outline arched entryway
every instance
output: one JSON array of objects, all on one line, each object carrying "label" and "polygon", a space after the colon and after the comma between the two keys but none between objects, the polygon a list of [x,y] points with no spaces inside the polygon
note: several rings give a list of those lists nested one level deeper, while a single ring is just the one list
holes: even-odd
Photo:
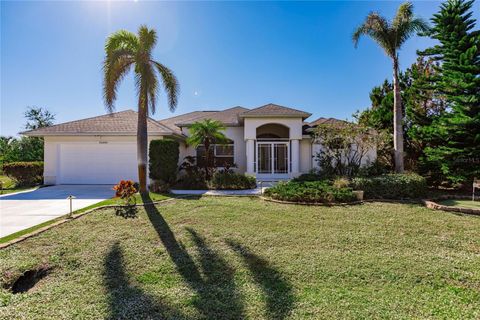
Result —
[{"label": "arched entryway", "polygon": [[256,170],[257,176],[272,177],[286,177],[290,171],[290,148],[289,144],[290,132],[290,128],[281,124],[269,123],[260,126],[256,128]]}]

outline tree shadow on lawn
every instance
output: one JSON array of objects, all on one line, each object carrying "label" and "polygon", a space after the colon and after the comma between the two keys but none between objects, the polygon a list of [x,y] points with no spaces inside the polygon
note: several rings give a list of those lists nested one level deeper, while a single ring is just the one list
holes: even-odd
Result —
[{"label": "tree shadow on lawn", "polygon": [[283,319],[289,315],[294,305],[294,297],[291,284],[283,277],[283,275],[266,260],[255,254],[246,247],[235,241],[231,240],[226,240],[227,244],[241,257],[251,273],[256,283],[258,283],[266,297],[267,310],[268,310],[267,316],[271,319]]},{"label": "tree shadow on lawn", "polygon": [[[199,254],[201,271],[184,247],[179,244],[169,226],[155,206],[156,205],[145,205],[145,209],[149,218],[161,241],[165,247],[177,270],[185,281],[197,294],[194,305],[207,319],[244,319],[244,311],[242,301],[234,282],[234,272],[220,256],[205,243],[204,239],[191,229],[186,229],[190,234]],[[147,202],[148,196],[147,194],[143,202]]]},{"label": "tree shadow on lawn", "polygon": [[148,318],[167,318],[184,319],[185,316],[168,306],[160,302],[155,298],[145,293],[131,284],[125,272],[123,253],[117,241],[111,248],[104,261],[104,281],[105,285],[108,290],[109,309],[110,313],[108,319],[121,319],[146,318],[148,314]]}]

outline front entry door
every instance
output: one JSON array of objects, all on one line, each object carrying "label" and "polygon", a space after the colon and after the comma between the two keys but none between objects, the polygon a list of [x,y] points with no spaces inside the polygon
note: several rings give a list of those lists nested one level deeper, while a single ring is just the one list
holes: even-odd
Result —
[{"label": "front entry door", "polygon": [[289,162],[288,155],[289,155],[287,142],[257,142],[257,174],[267,175],[271,175],[288,174]]}]

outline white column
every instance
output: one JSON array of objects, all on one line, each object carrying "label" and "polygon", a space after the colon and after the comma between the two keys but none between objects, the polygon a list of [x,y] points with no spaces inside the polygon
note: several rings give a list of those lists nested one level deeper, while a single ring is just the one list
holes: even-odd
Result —
[{"label": "white column", "polygon": [[254,165],[255,159],[254,155],[255,151],[254,144],[254,140],[252,139],[247,139],[246,144],[246,150],[247,170],[246,174],[254,174]]},{"label": "white column", "polygon": [[291,142],[291,154],[292,158],[291,165],[291,175],[294,177],[299,175],[300,154],[299,141],[298,139],[297,139],[292,139]]}]

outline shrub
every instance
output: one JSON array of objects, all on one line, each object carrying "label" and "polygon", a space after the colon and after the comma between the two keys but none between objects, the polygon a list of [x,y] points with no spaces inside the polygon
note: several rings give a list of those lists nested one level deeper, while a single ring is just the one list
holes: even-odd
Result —
[{"label": "shrub", "polygon": [[356,197],[351,188],[344,187],[340,188],[334,188],[328,181],[325,180],[321,181],[314,181],[296,182],[292,181],[284,183],[280,183],[273,187],[266,190],[265,195],[278,200],[297,202],[318,203],[333,203],[337,202],[344,203],[355,201]]},{"label": "shrub", "polygon": [[196,190],[203,190],[208,188],[203,169],[198,167],[196,162],[196,157],[192,156],[185,157],[183,162],[180,166],[179,170],[182,174],[179,178],[175,186],[176,188]]},{"label": "shrub", "polygon": [[177,182],[175,186],[175,188],[191,190],[203,190],[208,189],[207,183],[203,171],[199,170],[199,171],[190,172],[190,173],[182,175]]},{"label": "shrub", "polygon": [[338,177],[334,179],[333,183],[333,187],[339,189],[349,187],[350,183],[350,181],[346,178],[342,177]]},{"label": "shrub", "polygon": [[352,181],[352,187],[357,190],[363,190],[365,198],[392,199],[420,198],[426,194],[427,186],[425,178],[417,174],[409,173],[411,174],[390,174],[369,178],[354,178]]},{"label": "shrub", "polygon": [[131,205],[135,203],[135,198],[134,196],[137,191],[137,190],[134,186],[134,182],[130,180],[121,180],[118,184],[113,187],[113,190],[115,190],[115,196],[120,198],[124,200],[126,206],[127,205]]},{"label": "shrub", "polygon": [[3,165],[3,170],[4,174],[16,181],[18,186],[23,186],[34,185],[42,182],[43,176],[43,162],[15,162],[7,163]]},{"label": "shrub", "polygon": [[291,180],[291,181],[295,182],[314,181],[322,180],[321,175],[318,175],[320,174],[314,172],[310,172],[310,173],[303,174]]},{"label": "shrub", "polygon": [[159,181],[162,183],[171,184],[175,183],[177,177],[177,173],[179,156],[179,142],[172,140],[164,139],[162,140],[153,140],[150,142],[149,155],[149,175],[152,180]]},{"label": "shrub", "polygon": [[216,172],[213,176],[209,183],[209,187],[212,189],[225,190],[234,190],[251,189],[256,187],[256,181],[255,177],[236,173],[227,171],[220,172]]}]

